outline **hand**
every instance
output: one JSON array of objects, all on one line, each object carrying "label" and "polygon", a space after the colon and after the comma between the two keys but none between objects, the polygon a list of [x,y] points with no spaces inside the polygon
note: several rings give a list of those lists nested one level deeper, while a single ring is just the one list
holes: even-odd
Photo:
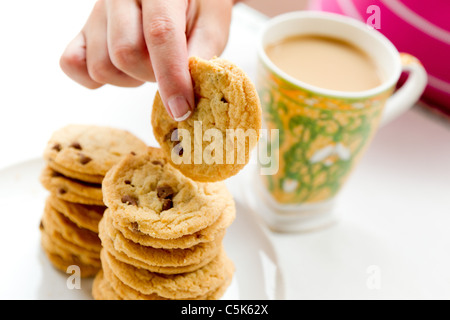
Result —
[{"label": "hand", "polygon": [[125,87],[137,87],[148,81],[157,81],[161,97],[170,115],[176,120],[180,121],[189,117],[195,105],[193,87],[188,66],[188,56],[194,55],[209,59],[222,52],[227,42],[231,18],[232,0],[98,0],[87,22],[80,33],[67,47],[61,58],[60,64],[63,71],[75,81],[88,88],[95,89],[107,84]]}]

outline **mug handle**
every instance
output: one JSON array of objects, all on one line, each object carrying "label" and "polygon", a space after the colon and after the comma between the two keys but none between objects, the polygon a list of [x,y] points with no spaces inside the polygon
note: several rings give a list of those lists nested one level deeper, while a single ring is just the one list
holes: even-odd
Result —
[{"label": "mug handle", "polygon": [[411,55],[406,53],[400,53],[400,57],[403,71],[409,72],[409,76],[403,86],[398,90],[387,100],[381,120],[380,126],[384,126],[402,114],[413,106],[420,98],[427,84],[427,73],[425,69],[418,59]]}]

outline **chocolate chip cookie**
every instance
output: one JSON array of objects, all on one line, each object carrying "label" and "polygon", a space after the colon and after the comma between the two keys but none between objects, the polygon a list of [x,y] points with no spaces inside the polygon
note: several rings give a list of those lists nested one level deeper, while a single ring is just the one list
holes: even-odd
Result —
[{"label": "chocolate chip cookie", "polygon": [[197,181],[208,182],[223,180],[238,173],[248,163],[252,149],[256,146],[259,138],[262,120],[260,102],[255,88],[248,76],[240,69],[230,62],[223,59],[217,58],[208,61],[192,56],[189,61],[189,65],[194,87],[196,102],[195,110],[187,120],[179,122],[172,119],[167,112],[158,92],[155,96],[152,113],[152,123],[154,135],[170,162],[185,175]]},{"label": "chocolate chip cookie", "polygon": [[86,205],[69,202],[61,199],[53,195],[50,195],[47,200],[52,207],[57,211],[63,214],[80,228],[89,230],[98,234],[98,225],[103,216],[106,207],[102,206],[90,205]]},{"label": "chocolate chip cookie", "polygon": [[141,140],[129,132],[124,130],[108,127],[88,125],[69,125],[54,132],[47,145],[44,152],[44,158],[52,169],[68,177],[79,180],[98,184],[102,182],[103,178],[107,171],[125,155],[131,153],[138,153],[145,152],[146,148],[146,144]]},{"label": "chocolate chip cookie", "polygon": [[42,246],[48,257],[55,267],[64,271],[70,265],[78,265],[82,270],[82,276],[93,276],[101,268],[100,259],[101,242],[98,236],[98,224],[102,217],[105,209],[101,183],[107,171],[127,154],[135,154],[145,152],[147,147],[144,142],[127,131],[106,127],[87,125],[70,125],[54,132],[47,145],[44,154],[46,165],[41,174],[40,180],[42,185],[50,192],[42,220],[41,228],[42,234]]},{"label": "chocolate chip cookie", "polygon": [[202,267],[211,261],[221,250],[224,231],[213,241],[199,244],[188,249],[160,249],[147,246],[143,246],[127,239],[104,218],[100,223],[100,231],[99,235],[101,239],[103,247],[109,251],[115,258],[125,263],[154,272],[166,274],[176,274],[194,271]]},{"label": "chocolate chip cookie", "polygon": [[[171,299],[162,297],[154,293],[150,294],[144,294],[123,283],[112,271],[107,263],[105,264],[103,270],[99,272],[94,281],[94,286],[93,290],[94,298],[98,300],[169,300]],[[232,273],[226,273],[224,281],[215,289],[211,290],[204,295],[194,296],[184,299],[189,300],[216,300],[220,298],[228,287],[232,279]]]},{"label": "chocolate chip cookie", "polygon": [[[80,269],[82,277],[87,277],[94,276],[101,268],[101,263],[99,257],[99,243],[95,240],[91,242],[92,238],[91,236],[75,228],[70,231],[70,225],[64,225],[65,221],[57,221],[62,217],[56,217],[56,211],[45,209],[40,226],[41,236],[41,243],[44,251],[54,267],[66,273],[68,267],[72,265],[77,265]],[[79,244],[84,243],[88,248]]]},{"label": "chocolate chip cookie", "polygon": [[115,259],[107,250],[102,250],[101,257],[104,272],[112,272],[121,282],[135,290],[145,295],[156,295],[163,298],[170,299],[188,299],[205,295],[214,292],[225,283],[231,276],[234,271],[234,265],[223,250],[209,263],[203,267],[192,272],[172,275],[163,275],[138,268]]},{"label": "chocolate chip cookie", "polygon": [[124,300],[119,294],[114,291],[110,284],[110,282],[105,280],[103,270],[100,270],[95,277],[94,282],[93,280],[92,294],[94,299],[97,300]]},{"label": "chocolate chip cookie", "polygon": [[43,186],[55,196],[63,200],[66,200],[70,202],[91,205],[103,206],[103,198],[101,184],[96,184],[88,183],[78,180],[68,178],[55,171],[48,166],[42,171],[40,180]]},{"label": "chocolate chip cookie", "polygon": [[56,210],[51,204],[51,202],[47,199],[42,220],[46,230],[47,234],[51,236],[55,233],[57,233],[67,241],[87,250],[91,252],[95,252],[99,253],[101,249],[101,242],[98,236],[98,234],[92,231],[79,227],[64,215]]},{"label": "chocolate chip cookie", "polygon": [[201,243],[205,243],[213,241],[231,225],[235,218],[236,212],[231,207],[226,210],[224,210],[218,219],[214,223],[209,226],[194,233],[185,235],[174,239],[162,239],[153,237],[141,232],[136,229],[130,229],[129,227],[121,225],[112,219],[110,210],[106,210],[103,218],[105,222],[112,225],[116,229],[122,233],[124,237],[134,242],[144,246],[149,246],[154,248],[173,249],[184,249],[192,247]]},{"label": "chocolate chip cookie", "polygon": [[195,233],[215,223],[224,211],[235,211],[234,201],[224,183],[202,183],[196,182],[184,176],[170,164],[161,149],[155,148],[149,148],[147,153],[139,155],[128,155],[108,172],[103,181],[103,199],[106,205],[111,211],[112,219],[123,227],[133,231],[146,234],[154,238],[167,239],[174,239]]}]

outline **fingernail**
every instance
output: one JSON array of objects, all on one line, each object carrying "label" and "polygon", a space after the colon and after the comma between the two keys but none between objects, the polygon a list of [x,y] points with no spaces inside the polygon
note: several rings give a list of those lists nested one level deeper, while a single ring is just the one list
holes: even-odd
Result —
[{"label": "fingernail", "polygon": [[189,105],[186,99],[182,96],[177,96],[170,98],[168,101],[168,106],[174,118],[174,120],[179,122],[182,121],[186,120],[191,114],[190,106]]}]

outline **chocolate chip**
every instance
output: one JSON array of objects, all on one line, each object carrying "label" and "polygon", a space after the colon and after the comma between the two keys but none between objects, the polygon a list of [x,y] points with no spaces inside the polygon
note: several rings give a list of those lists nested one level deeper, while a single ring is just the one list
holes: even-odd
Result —
[{"label": "chocolate chip", "polygon": [[155,161],[150,162],[154,165],[158,165],[162,167],[163,166],[165,166],[163,165],[165,164],[160,161],[155,160]]},{"label": "chocolate chip", "polygon": [[133,232],[138,233],[140,233],[139,226],[140,225],[136,222],[131,222],[131,227]]},{"label": "chocolate chip", "polygon": [[82,150],[82,147],[81,147],[80,143],[77,142],[73,142],[70,146],[70,147],[78,150]]},{"label": "chocolate chip", "polygon": [[62,195],[66,194],[67,192],[68,191],[63,188],[60,188],[58,191],[59,194]]},{"label": "chocolate chip", "polygon": [[136,153],[133,151],[131,151],[130,154],[134,156],[136,156]]},{"label": "chocolate chip", "polygon": [[162,211],[165,211],[170,209],[173,208],[173,203],[171,199],[162,199]]},{"label": "chocolate chip", "polygon": [[79,160],[82,165],[84,165],[90,162],[91,160],[92,162],[92,158],[89,157],[81,153],[79,155],[80,159]]},{"label": "chocolate chip", "polygon": [[221,100],[221,102],[225,103],[229,103],[228,102],[225,98],[226,97],[222,97]]},{"label": "chocolate chip", "polygon": [[41,219],[40,223],[39,228],[41,231],[44,231],[45,227],[44,229],[44,225]]},{"label": "chocolate chip", "polygon": [[54,150],[58,152],[62,151],[61,150],[61,145],[59,143],[55,144],[52,148],[52,150]]},{"label": "chocolate chip", "polygon": [[129,185],[134,188],[135,187],[131,182],[131,180],[126,180],[123,182],[127,185]]},{"label": "chocolate chip", "polygon": [[156,188],[158,198],[163,199],[171,199],[174,194],[174,190],[170,186],[166,185],[161,185],[163,186],[158,186],[157,189]]},{"label": "chocolate chip", "polygon": [[138,204],[138,199],[134,197],[129,195],[124,195],[126,196],[123,196],[121,200],[124,204],[137,206]]}]

